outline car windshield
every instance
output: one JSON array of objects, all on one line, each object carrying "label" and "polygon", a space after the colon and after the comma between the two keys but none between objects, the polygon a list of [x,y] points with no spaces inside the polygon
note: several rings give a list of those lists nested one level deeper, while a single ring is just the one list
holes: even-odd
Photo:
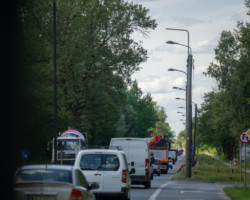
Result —
[{"label": "car windshield", "polygon": [[82,170],[89,170],[106,171],[116,171],[119,169],[120,165],[120,163],[117,155],[109,154],[85,154],[87,155],[83,155],[80,162],[80,166]]},{"label": "car windshield", "polygon": [[57,145],[58,143],[57,148],[59,150],[80,150],[80,146],[79,139],[65,139],[63,140],[58,140]]},{"label": "car windshield", "polygon": [[68,170],[64,170],[48,169],[27,169],[23,170],[20,170],[17,174],[14,180],[16,183],[23,182],[63,182],[72,183],[72,171]]}]

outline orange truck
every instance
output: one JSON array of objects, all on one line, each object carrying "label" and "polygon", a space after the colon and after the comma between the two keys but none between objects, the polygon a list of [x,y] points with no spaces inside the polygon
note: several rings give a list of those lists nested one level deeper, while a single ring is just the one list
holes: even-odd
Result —
[{"label": "orange truck", "polygon": [[165,139],[167,138],[163,138],[160,136],[155,136],[150,140],[149,145],[151,155],[153,155],[155,159],[157,159],[161,165],[161,173],[166,174],[168,173],[169,166],[168,157],[168,152],[170,148],[170,143]]}]

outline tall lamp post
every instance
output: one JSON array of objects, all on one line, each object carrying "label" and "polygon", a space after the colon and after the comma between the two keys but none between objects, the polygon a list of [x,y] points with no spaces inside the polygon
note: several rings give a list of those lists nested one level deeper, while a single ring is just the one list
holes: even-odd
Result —
[{"label": "tall lamp post", "polygon": [[57,86],[56,63],[56,0],[53,0],[53,45],[54,67],[54,162],[56,165],[57,161]]},{"label": "tall lamp post", "polygon": [[187,36],[188,44],[187,46],[188,50],[188,57],[187,62],[188,60],[187,67],[187,84],[186,105],[186,148],[186,171],[185,175],[187,178],[191,178],[191,174],[192,158],[191,142],[192,136],[192,103],[191,105],[192,99],[191,85],[192,77],[192,55],[190,54],[189,37],[189,31],[185,29],[166,28],[166,30],[178,31],[182,31],[186,32],[188,37]]}]

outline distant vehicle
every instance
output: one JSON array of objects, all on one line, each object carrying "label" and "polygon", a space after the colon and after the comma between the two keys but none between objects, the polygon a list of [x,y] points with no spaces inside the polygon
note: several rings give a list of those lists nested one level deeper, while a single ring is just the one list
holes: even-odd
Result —
[{"label": "distant vehicle", "polygon": [[136,173],[131,175],[131,180],[132,184],[143,184],[146,188],[150,188],[151,186],[151,180],[153,177],[153,168],[152,163],[150,157],[150,153],[148,143],[145,138],[112,138],[110,144],[110,149],[117,148],[121,150],[125,153],[128,163],[129,169],[134,168],[136,172],[134,172]]},{"label": "distant vehicle", "polygon": [[152,163],[153,167],[153,174],[157,174],[157,176],[160,176],[161,172],[161,163],[160,165],[161,162],[157,160],[157,159],[153,157],[152,161],[153,159]]},{"label": "distant vehicle", "polygon": [[178,152],[178,155],[181,156],[183,154],[184,150],[182,149],[181,148]]},{"label": "distant vehicle", "polygon": [[89,183],[99,183],[99,188],[93,191],[97,198],[108,197],[108,198],[113,197],[129,200],[130,199],[131,189],[131,180],[129,174],[134,173],[134,169],[129,170],[124,152],[118,150],[102,149],[89,149],[80,151],[76,159],[74,166],[82,171],[86,177]]},{"label": "distant vehicle", "polygon": [[84,176],[80,170],[72,166],[58,165],[27,165],[19,168],[15,174],[13,187],[14,197],[15,200],[38,200],[42,199],[45,200],[57,200],[55,199],[66,200],[74,199],[83,200],[95,200],[95,195],[89,190],[100,187],[96,183],[89,185]]},{"label": "distant vehicle", "polygon": [[162,136],[154,136],[150,142],[149,141],[150,152],[153,153],[154,157],[158,160],[161,161],[161,173],[167,174],[168,172],[169,166],[168,159],[170,144],[166,139],[161,137]]},{"label": "distant vehicle", "polygon": [[171,156],[168,157],[169,164],[169,168],[173,169],[173,161]]},{"label": "distant vehicle", "polygon": [[178,159],[178,150],[176,149],[170,149],[169,151],[169,155],[171,155],[173,162],[174,165]]},{"label": "distant vehicle", "polygon": [[[57,160],[56,164],[62,164],[73,165],[75,161],[76,157],[80,150],[86,149],[87,145],[87,143],[86,139],[83,135],[83,134],[78,131],[73,129],[70,129],[61,133],[59,137],[57,137]],[[52,145],[52,163],[55,163],[54,158],[54,140],[53,138]],[[68,127],[71,128],[73,127]]]}]

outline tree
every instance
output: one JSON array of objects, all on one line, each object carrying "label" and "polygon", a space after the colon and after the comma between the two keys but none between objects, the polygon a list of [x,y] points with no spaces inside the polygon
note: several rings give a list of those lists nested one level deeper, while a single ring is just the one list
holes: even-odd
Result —
[{"label": "tree", "polygon": [[186,144],[186,132],[184,131],[180,131],[175,142],[175,144],[176,146],[181,148],[185,148]]},{"label": "tree", "polygon": [[[139,64],[147,60],[147,52],[140,43],[134,41],[131,35],[134,31],[139,31],[143,35],[147,35],[149,31],[155,29],[157,25],[148,15],[148,10],[140,5],[126,2],[122,0],[98,0],[82,1],[78,0],[68,1],[58,0],[56,9],[57,17],[57,54],[58,118],[58,132],[64,131],[68,125],[74,125],[80,127],[80,131],[87,131],[90,143],[94,145],[103,144],[108,144],[110,138],[117,135],[116,123],[126,99],[126,89],[133,73],[139,70]],[[19,80],[19,118],[23,119],[19,123],[20,131],[18,143],[19,148],[29,148],[34,156],[41,154],[41,149],[46,150],[46,143],[53,137],[53,52],[52,13],[51,1],[37,0],[38,1],[24,0],[19,2],[19,21],[20,41],[22,41],[22,49],[21,53],[22,59],[18,74],[22,76]],[[23,138],[30,138],[29,141]]]},{"label": "tree", "polygon": [[151,135],[151,129],[149,129],[154,127],[156,122],[158,121],[157,112],[155,109],[155,104],[152,100],[152,98],[150,94],[145,94],[147,95],[143,96],[143,92],[141,90],[138,86],[138,84],[135,80],[132,84],[130,89],[127,93],[127,104],[122,108],[121,112],[121,116],[118,124],[122,124],[123,128],[121,132],[121,129],[119,134],[120,136],[135,137],[143,137],[141,138],[147,137]]},{"label": "tree", "polygon": [[166,121],[167,119],[167,115],[165,111],[164,107],[159,106],[155,104],[155,109],[158,117],[158,121],[156,121],[155,126],[151,128],[150,127],[150,132],[152,132],[151,136],[160,135],[163,137],[167,137],[165,138],[171,143],[173,143],[174,139],[174,133],[171,129],[169,125]]},{"label": "tree", "polygon": [[[199,119],[199,135],[201,135],[200,139],[206,144],[210,144],[217,147],[222,145],[224,153],[229,157],[232,157],[233,148],[238,145],[238,136],[240,132],[250,128],[250,121],[248,115],[250,108],[249,98],[250,94],[249,90],[250,88],[250,58],[249,60],[250,46],[249,37],[250,27],[249,23],[238,22],[237,28],[233,32],[229,31],[222,31],[219,43],[215,51],[215,58],[216,62],[212,62],[205,74],[215,79],[218,85],[217,91],[209,93],[205,96],[205,102],[202,106]],[[245,2],[248,9],[250,9],[249,4],[249,0]]]}]

